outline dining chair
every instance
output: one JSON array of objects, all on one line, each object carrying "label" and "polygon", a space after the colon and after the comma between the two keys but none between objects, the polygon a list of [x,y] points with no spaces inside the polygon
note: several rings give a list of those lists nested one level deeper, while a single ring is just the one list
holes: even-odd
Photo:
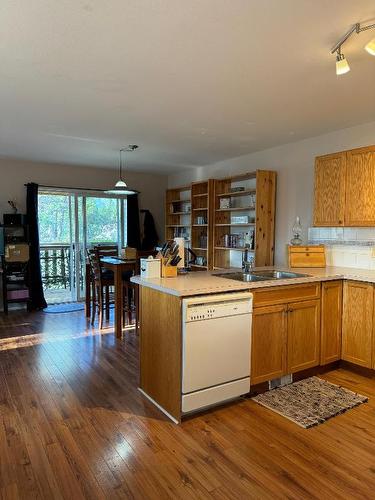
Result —
[{"label": "dining chair", "polygon": [[[117,246],[111,246],[96,246],[92,249],[88,250],[89,261],[93,279],[92,306],[92,317],[91,321],[93,325],[98,310],[100,328],[102,328],[103,322],[103,312],[105,308],[107,322],[109,319],[110,307],[114,302],[114,294],[116,291],[113,292],[114,280],[113,272],[106,269],[101,260],[104,257],[113,257],[118,255],[118,251]],[[139,314],[137,285],[130,282],[130,278],[137,272],[137,264],[135,264],[133,270],[124,271],[123,276],[123,295],[124,299],[123,308],[123,314],[124,324],[127,318],[130,325],[133,320],[133,306],[135,311],[135,324],[136,332],[138,329],[138,322]]]},{"label": "dining chair", "polygon": [[91,249],[87,251],[88,255],[92,280],[92,307],[91,324],[94,325],[96,314],[98,311],[99,319],[99,328],[103,329],[103,321],[104,309],[106,313],[106,319],[109,320],[109,315],[110,305],[114,304],[114,297],[111,288],[114,284],[112,274],[112,277],[107,278],[104,272],[101,263],[101,257],[99,251],[96,249]]}]

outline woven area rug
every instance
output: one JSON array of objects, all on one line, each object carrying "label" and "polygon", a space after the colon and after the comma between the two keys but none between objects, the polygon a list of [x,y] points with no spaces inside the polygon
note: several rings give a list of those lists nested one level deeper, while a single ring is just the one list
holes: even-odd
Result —
[{"label": "woven area rug", "polygon": [[273,411],[285,417],[304,428],[308,428],[320,424],[333,417],[345,412],[350,409],[368,401],[367,397],[361,395],[316,377],[312,377],[299,381],[286,386],[271,390],[252,398],[252,400]]},{"label": "woven area rug", "polygon": [[80,311],[84,309],[84,304],[79,302],[73,302],[71,303],[65,303],[49,305],[48,306],[47,308],[43,310],[43,312],[48,313],[58,314],[59,313],[66,313]]}]

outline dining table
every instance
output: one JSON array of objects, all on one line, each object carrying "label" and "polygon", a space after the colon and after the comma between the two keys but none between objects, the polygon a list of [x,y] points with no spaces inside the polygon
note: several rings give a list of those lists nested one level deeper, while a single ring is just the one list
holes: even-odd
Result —
[{"label": "dining table", "polygon": [[[137,268],[137,260],[133,259],[127,259],[120,257],[108,257],[110,256],[100,258],[101,263],[104,268],[113,272],[114,278],[114,330],[117,338],[121,338],[123,327],[123,280],[122,278],[123,272],[130,271],[136,272]],[[86,295],[86,305],[85,309],[86,313],[86,317],[90,317],[91,311],[91,290],[90,267],[88,263],[86,265],[86,281],[85,285]]]}]

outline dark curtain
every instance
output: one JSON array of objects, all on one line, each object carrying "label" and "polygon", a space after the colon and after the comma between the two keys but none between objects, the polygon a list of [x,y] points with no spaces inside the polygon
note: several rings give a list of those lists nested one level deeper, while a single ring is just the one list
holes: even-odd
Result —
[{"label": "dark curtain", "polygon": [[142,245],[142,250],[154,250],[159,240],[155,225],[154,218],[149,210],[140,210],[145,214],[144,219],[144,227]]},{"label": "dark curtain", "polygon": [[135,248],[139,250],[141,246],[140,231],[139,211],[138,202],[138,194],[135,194],[127,196],[127,246]]},{"label": "dark curtain", "polygon": [[34,310],[46,308],[47,304],[44,297],[41,274],[40,255],[39,239],[38,216],[38,185],[34,183],[29,183],[27,186],[27,197],[26,201],[27,211],[27,219],[29,227],[30,258],[29,265],[30,295],[30,309]]}]

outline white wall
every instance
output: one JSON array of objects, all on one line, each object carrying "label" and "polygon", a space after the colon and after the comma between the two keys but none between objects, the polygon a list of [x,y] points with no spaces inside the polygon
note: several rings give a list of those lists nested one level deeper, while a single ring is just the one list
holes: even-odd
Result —
[{"label": "white wall", "polygon": [[286,264],[286,245],[291,237],[291,228],[297,214],[300,216],[304,229],[304,238],[307,239],[307,229],[312,223],[313,187],[313,169],[315,156],[375,144],[375,121],[367,124],[341,130],[247,155],[209,165],[196,168],[195,170],[169,176],[168,183],[170,187],[187,184],[192,181],[229,176],[238,173],[250,172],[259,169],[277,170],[278,174],[277,186],[276,219],[276,239],[275,264]]},{"label": "white wall", "polygon": [[[113,169],[67,165],[52,164],[6,159],[0,159],[0,218],[2,223],[2,213],[11,211],[7,201],[12,198],[17,200],[21,212],[25,211],[26,192],[25,183],[32,182],[40,184],[56,186],[106,189],[112,187],[118,179],[118,171]],[[126,180],[129,186],[140,191],[139,202],[141,208],[149,209],[154,217],[160,240],[164,239],[164,197],[167,186],[167,177],[163,175],[150,174],[131,172],[126,172]]]}]

